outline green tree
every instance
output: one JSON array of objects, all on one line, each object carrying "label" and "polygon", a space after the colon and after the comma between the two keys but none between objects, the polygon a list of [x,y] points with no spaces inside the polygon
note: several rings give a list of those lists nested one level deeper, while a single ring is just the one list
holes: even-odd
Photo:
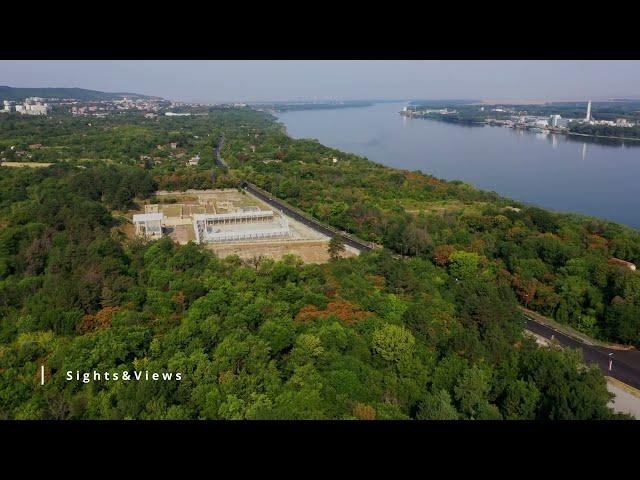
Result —
[{"label": "green tree", "polygon": [[373,333],[373,351],[378,354],[384,359],[388,361],[396,364],[407,361],[413,353],[415,340],[410,331],[401,326],[388,324]]},{"label": "green tree", "polygon": [[479,257],[477,253],[473,252],[456,251],[449,256],[449,271],[454,278],[462,280],[473,277],[477,271],[479,262]]},{"label": "green tree", "polygon": [[344,253],[345,249],[345,245],[342,237],[338,235],[334,235],[328,243],[328,248],[327,248],[330,258],[334,260],[338,258]]},{"label": "green tree", "polygon": [[458,413],[452,402],[451,397],[447,391],[443,390],[439,390],[435,393],[431,393],[427,394],[424,400],[420,403],[416,417],[417,419],[424,420],[458,420]]}]

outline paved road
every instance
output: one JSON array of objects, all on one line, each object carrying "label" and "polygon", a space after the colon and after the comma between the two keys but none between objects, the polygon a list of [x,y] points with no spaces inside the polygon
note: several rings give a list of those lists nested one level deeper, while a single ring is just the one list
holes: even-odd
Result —
[{"label": "paved road", "polygon": [[[354,248],[360,252],[370,251],[374,249],[369,243],[358,239],[352,236],[348,236],[342,232],[331,228],[312,218],[302,215],[286,203],[254,185],[247,182],[243,182],[242,187],[266,203],[280,210],[285,213],[290,217],[311,228],[321,233],[330,237],[340,234],[345,244]],[[228,166],[222,157],[220,152],[224,144],[224,134],[222,134],[215,149],[216,159],[216,165],[227,170]],[[212,178],[215,178],[215,173],[212,173]]]},{"label": "paved road", "polygon": [[[617,379],[628,385],[640,389],[640,351],[634,350],[624,351],[611,349],[592,345],[588,345],[566,335],[548,326],[539,323],[524,315],[526,321],[525,328],[530,331],[548,339],[552,337],[562,345],[567,347],[581,349],[585,363],[596,363],[606,375]],[[612,359],[612,370],[609,372],[609,362],[610,358]]]},{"label": "paved road", "polygon": [[216,159],[216,165],[217,165],[224,168],[228,168],[228,166],[222,157],[220,153],[222,146],[223,148],[224,142],[224,134],[222,134],[217,145],[215,149]]},{"label": "paved road", "polygon": [[266,203],[280,210],[290,217],[307,226],[327,236],[332,237],[337,234],[341,235],[345,244],[350,246],[361,252],[372,251],[373,247],[367,243],[354,238],[345,236],[344,234],[337,231],[326,226],[320,222],[302,215],[281,200],[260,189],[254,185],[247,182],[242,183],[243,188]]}]

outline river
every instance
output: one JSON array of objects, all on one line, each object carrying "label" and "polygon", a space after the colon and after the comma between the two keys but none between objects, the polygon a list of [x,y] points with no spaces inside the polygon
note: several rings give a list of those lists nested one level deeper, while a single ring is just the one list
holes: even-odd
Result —
[{"label": "river", "polygon": [[293,138],[315,138],[325,145],[366,157],[375,162],[402,169],[417,170],[448,180],[460,180],[513,199],[559,211],[579,213],[609,219],[640,229],[640,198],[638,184],[640,177],[640,142],[625,142],[514,130],[501,127],[466,126],[433,120],[404,118],[399,113],[405,103],[380,103],[373,106],[330,110],[311,110],[280,113],[276,115]]}]

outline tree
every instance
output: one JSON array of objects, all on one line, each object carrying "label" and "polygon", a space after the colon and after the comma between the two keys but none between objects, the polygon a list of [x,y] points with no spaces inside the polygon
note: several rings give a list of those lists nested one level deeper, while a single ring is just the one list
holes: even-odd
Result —
[{"label": "tree", "polygon": [[448,245],[444,245],[440,245],[435,249],[433,257],[435,263],[440,266],[444,267],[448,264],[450,256],[455,252],[455,247]]},{"label": "tree", "polygon": [[443,390],[439,390],[435,393],[431,393],[427,394],[424,400],[420,403],[416,417],[419,420],[458,420],[458,413],[452,402],[451,397],[447,391]]},{"label": "tree", "polygon": [[470,278],[475,274],[478,268],[479,258],[478,254],[469,252],[457,251],[450,255],[450,262],[449,267],[451,275],[455,278],[462,280]]},{"label": "tree", "polygon": [[487,396],[490,389],[490,372],[486,369],[481,368],[476,366],[472,366],[464,371],[454,388],[455,397],[458,402],[461,411],[466,415],[472,418],[477,415],[480,406],[487,401]]},{"label": "tree", "polygon": [[412,354],[414,348],[415,340],[410,331],[401,326],[387,324],[383,327],[375,331],[373,335],[373,348],[374,352],[380,355],[383,359],[396,364],[407,360]]},{"label": "tree", "polygon": [[369,405],[357,402],[353,408],[353,414],[357,419],[362,420],[375,420],[376,416],[376,412],[374,408]]},{"label": "tree", "polygon": [[345,245],[343,240],[340,235],[334,235],[330,240],[328,244],[328,251],[330,258],[334,260],[340,257],[342,253],[344,253],[345,249]]},{"label": "tree", "polygon": [[535,419],[536,410],[537,404],[541,395],[539,391],[533,383],[522,380],[517,380],[508,384],[503,401],[503,408],[506,419],[513,420],[531,420]]}]

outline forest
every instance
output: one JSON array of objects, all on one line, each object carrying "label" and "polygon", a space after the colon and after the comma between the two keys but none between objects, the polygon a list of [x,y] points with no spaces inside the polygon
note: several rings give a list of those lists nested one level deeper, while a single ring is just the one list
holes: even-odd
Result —
[{"label": "forest", "polygon": [[610,262],[613,257],[637,264],[640,260],[640,234],[635,230],[606,220],[570,214],[562,214],[532,206],[527,206],[457,181],[447,182],[419,172],[403,171],[378,165],[365,159],[327,148],[312,140],[291,140],[280,127],[273,126],[273,132],[255,140],[255,152],[247,151],[242,139],[228,141],[228,160],[234,163],[241,175],[329,224],[384,246],[400,254],[424,257],[443,267],[450,266],[452,255],[462,252],[472,256],[480,270],[508,282],[521,304],[597,338],[627,344],[640,345],[640,277],[633,271]]},{"label": "forest", "polygon": [[[524,332],[519,303],[601,338],[638,344],[639,284],[635,273],[608,263],[610,256],[640,262],[640,241],[635,231],[610,222],[527,207],[459,182],[446,182],[424,174],[391,169],[320,145],[317,141],[290,139],[272,115],[247,109],[211,110],[209,116],[149,119],[134,115],[109,119],[1,119],[0,156],[40,142],[42,155],[55,165],[41,169],[0,168],[0,419],[492,419],[600,419],[625,418],[606,407],[611,397],[600,369],[583,365],[578,351],[540,347]],[[303,264],[295,257],[243,261],[234,256],[221,259],[194,243],[179,247],[166,238],[153,242],[125,237],[122,213],[161,188],[210,188],[239,185],[244,179],[255,183],[330,224],[378,243],[382,248],[353,258],[334,259],[325,264]],[[180,381],[68,381],[68,372],[126,372],[131,370],[182,373]],[[212,149],[222,131],[226,135],[222,154],[232,167],[227,172],[214,167]],[[196,167],[188,167],[166,146],[175,141],[187,156],[199,151],[204,160]],[[45,365],[46,382],[40,386],[40,366]]]},{"label": "forest", "polygon": [[627,127],[604,125],[594,125],[579,123],[572,123],[569,128],[571,132],[587,135],[591,135],[613,137],[622,137],[632,139],[640,139],[640,127],[636,125],[631,127]]}]

